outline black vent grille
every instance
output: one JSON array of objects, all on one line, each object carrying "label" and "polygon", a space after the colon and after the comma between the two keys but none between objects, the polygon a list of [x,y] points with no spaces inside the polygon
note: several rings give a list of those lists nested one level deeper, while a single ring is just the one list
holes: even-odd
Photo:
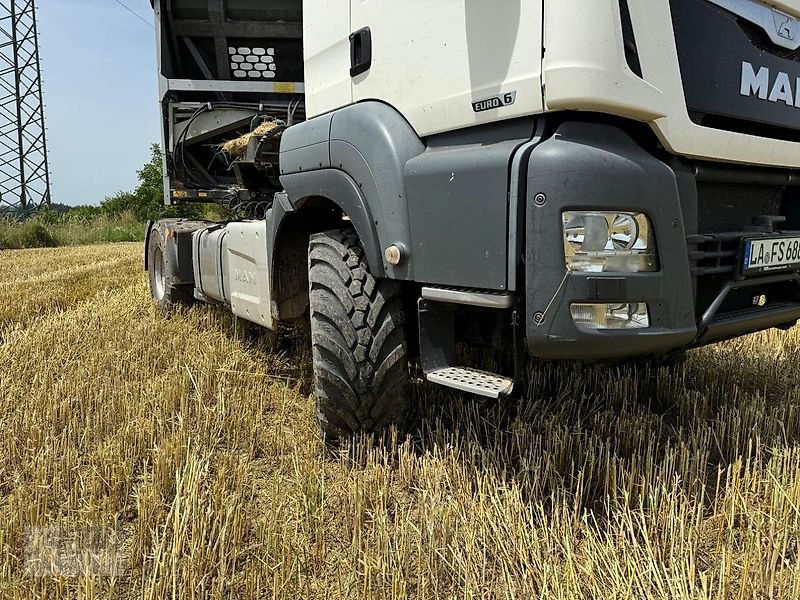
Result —
[{"label": "black vent grille", "polygon": [[704,127],[759,137],[794,142],[800,142],[800,131],[785,128],[727,116],[710,114],[690,110],[689,117],[696,124]]},{"label": "black vent grille", "polygon": [[786,60],[790,60],[796,62],[800,62],[800,48],[793,50],[788,49],[777,45],[773,42],[762,28],[744,19],[739,18],[737,21],[753,44],[759,50]]},{"label": "black vent grille", "polygon": [[703,235],[694,235],[686,237],[689,248],[689,257],[692,276],[701,277],[712,275],[727,275],[735,273],[743,234],[738,232]]}]

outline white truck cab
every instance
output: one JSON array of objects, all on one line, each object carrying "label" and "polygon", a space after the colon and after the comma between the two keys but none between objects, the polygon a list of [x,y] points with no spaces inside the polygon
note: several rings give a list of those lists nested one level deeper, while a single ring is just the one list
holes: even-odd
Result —
[{"label": "white truck cab", "polygon": [[[310,319],[320,427],[331,440],[404,423],[409,410],[409,363],[417,363],[429,382],[497,399],[518,389],[526,355],[547,360],[621,360],[672,357],[690,348],[771,327],[790,328],[800,317],[800,0],[437,0],[223,0],[153,0],[157,18],[165,150],[166,203],[221,201],[232,210],[230,223],[166,220],[151,224],[147,257],[154,295],[163,307],[198,301],[228,305],[236,315],[271,329],[295,320]],[[496,348],[503,357],[491,373],[458,352],[459,343]],[[231,155],[225,143],[243,136],[245,151]]]}]

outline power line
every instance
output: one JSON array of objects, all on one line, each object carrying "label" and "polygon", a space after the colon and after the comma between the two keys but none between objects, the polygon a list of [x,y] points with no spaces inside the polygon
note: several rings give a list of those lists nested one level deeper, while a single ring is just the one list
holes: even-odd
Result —
[{"label": "power line", "polygon": [[132,9],[121,0],[115,0],[117,3],[138,19],[144,23],[150,28],[155,29],[153,24]]}]

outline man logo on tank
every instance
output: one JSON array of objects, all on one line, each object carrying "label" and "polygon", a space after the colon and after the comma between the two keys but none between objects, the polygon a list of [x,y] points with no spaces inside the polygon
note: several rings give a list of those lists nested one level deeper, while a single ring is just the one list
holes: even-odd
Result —
[{"label": "man logo on tank", "polygon": [[791,107],[800,108],[800,77],[783,72],[772,72],[766,67],[761,67],[757,70],[751,63],[744,61],[742,65],[740,95],[747,97],[753,97],[763,101],[775,103],[783,103]]},{"label": "man logo on tank", "polygon": [[235,269],[234,274],[234,279],[238,282],[250,285],[256,285],[256,273],[240,269]]}]

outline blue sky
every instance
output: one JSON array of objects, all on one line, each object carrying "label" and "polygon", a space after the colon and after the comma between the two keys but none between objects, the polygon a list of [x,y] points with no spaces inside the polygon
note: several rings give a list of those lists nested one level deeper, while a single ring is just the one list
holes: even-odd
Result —
[{"label": "blue sky", "polygon": [[[95,204],[118,191],[134,189],[136,182],[136,172],[149,158],[150,143],[160,142],[156,56],[154,31],[129,13],[114,0],[37,0],[40,36],[53,201],[68,204]],[[127,5],[152,22],[152,12],[148,0],[124,0]]]}]

